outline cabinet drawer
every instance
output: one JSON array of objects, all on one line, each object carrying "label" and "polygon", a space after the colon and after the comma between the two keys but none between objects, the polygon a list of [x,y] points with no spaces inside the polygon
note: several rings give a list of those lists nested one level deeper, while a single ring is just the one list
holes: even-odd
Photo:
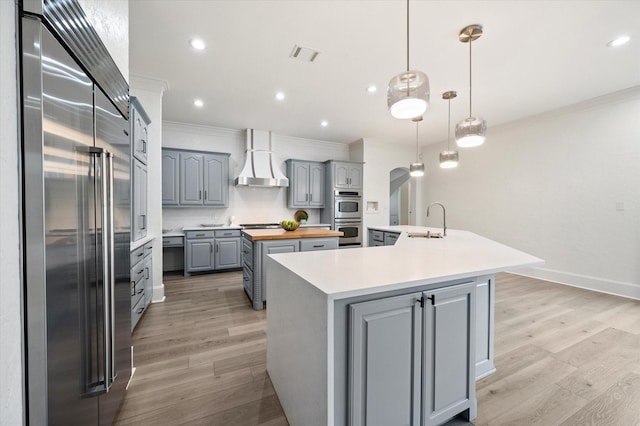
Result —
[{"label": "cabinet drawer", "polygon": [[131,296],[131,306],[133,307],[138,304],[140,300],[144,300],[144,295],[145,291],[144,287],[145,283],[143,279],[142,281],[138,282],[135,283],[132,289]]},{"label": "cabinet drawer", "polygon": [[139,301],[138,302],[132,309],[131,312],[131,330],[133,331],[134,328],[137,324],[144,311],[145,307],[143,302]]},{"label": "cabinet drawer", "polygon": [[144,256],[146,256],[151,255],[154,242],[154,240],[151,240],[144,245]]},{"label": "cabinet drawer", "polygon": [[137,283],[142,279],[143,279],[145,275],[144,272],[145,271],[144,264],[143,262],[139,262],[131,268],[131,280],[133,283]]},{"label": "cabinet drawer", "polygon": [[384,241],[385,245],[394,245],[399,237],[399,234],[395,233],[392,233],[386,232],[384,233],[385,237]]},{"label": "cabinet drawer", "polygon": [[244,288],[248,295],[251,300],[253,301],[253,273],[249,268],[245,266],[243,269],[243,284]]},{"label": "cabinet drawer", "polygon": [[180,247],[184,246],[184,237],[180,236],[173,236],[171,237],[163,237],[163,247]]},{"label": "cabinet drawer", "polygon": [[372,239],[375,241],[384,242],[384,233],[383,231],[373,230],[371,231],[372,237]]},{"label": "cabinet drawer", "polygon": [[237,237],[240,237],[241,233],[240,230],[235,230],[231,229],[233,230],[218,230],[214,231],[215,233],[215,238]]},{"label": "cabinet drawer", "polygon": [[245,238],[243,238],[242,243],[242,257],[244,265],[248,266],[251,269],[253,269],[253,243]]},{"label": "cabinet drawer", "polygon": [[215,231],[211,230],[204,230],[200,231],[187,231],[186,233],[186,237],[187,239],[208,238],[214,238],[215,234]]},{"label": "cabinet drawer", "polygon": [[337,238],[331,239],[326,238],[322,239],[307,238],[305,239],[301,239],[300,244],[300,251],[310,251],[327,250],[338,249],[338,242]]},{"label": "cabinet drawer", "polygon": [[131,256],[130,263],[132,266],[138,263],[144,256],[144,246],[140,246],[131,252]]}]

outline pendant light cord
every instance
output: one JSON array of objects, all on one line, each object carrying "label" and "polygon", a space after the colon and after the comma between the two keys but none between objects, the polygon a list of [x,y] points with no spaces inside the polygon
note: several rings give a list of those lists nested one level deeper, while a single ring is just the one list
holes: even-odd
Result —
[{"label": "pendant light cord", "polygon": [[419,123],[420,122],[416,121],[416,164],[419,160],[419,156],[418,139],[418,129]]},{"label": "pendant light cord", "polygon": [[448,131],[447,146],[447,150],[450,151],[450,132],[451,128],[450,123],[450,115],[451,117],[450,110],[451,98],[449,98],[448,101]]},{"label": "pendant light cord", "polygon": [[471,31],[469,42],[469,86],[470,90],[469,105],[469,118],[473,117],[472,114],[472,39],[473,31]]},{"label": "pendant light cord", "polygon": [[409,0],[407,0],[407,63],[406,67],[407,69],[407,73],[410,69],[409,64]]}]

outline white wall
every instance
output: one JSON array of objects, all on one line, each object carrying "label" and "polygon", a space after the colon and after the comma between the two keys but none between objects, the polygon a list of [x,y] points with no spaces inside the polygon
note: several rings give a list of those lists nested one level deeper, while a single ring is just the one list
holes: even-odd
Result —
[{"label": "white wall", "polygon": [[[214,223],[227,223],[230,216],[235,216],[235,223],[270,222],[293,218],[296,209],[287,208],[287,188],[277,188],[235,187],[233,181],[244,165],[246,142],[245,130],[227,129],[167,122],[163,124],[163,147],[168,148],[175,148],[230,153],[229,168],[230,181],[229,194],[229,208],[163,208],[163,229],[179,229],[186,226]],[[290,158],[313,161],[324,161],[330,159],[349,160],[349,146],[345,144],[298,138],[275,134],[273,149],[277,163],[286,175],[285,160]],[[309,214],[309,223],[320,223],[320,209],[306,209]]]},{"label": "white wall", "polygon": [[[545,259],[547,263],[542,267],[524,272],[529,275],[583,287],[640,298],[640,125],[640,86],[566,108],[496,127],[490,125],[487,140],[484,146],[460,151],[459,169],[444,170],[437,168],[438,154],[445,144],[431,145],[425,151],[427,170],[423,194],[426,203],[441,201],[447,206],[447,223],[452,228],[467,229]],[[438,211],[434,217],[421,222],[440,227],[442,215]]]},{"label": "white wall", "polygon": [[[399,167],[409,167],[410,163],[415,161],[415,148],[411,146],[405,146],[368,138],[351,143],[352,161],[364,161],[363,172],[364,213],[363,218],[363,245],[367,246],[367,227],[377,225],[389,226],[390,200],[390,171]],[[411,184],[416,185],[416,188],[420,188],[422,178],[411,178]],[[374,211],[368,208],[369,203],[377,203],[378,210]]]},{"label": "white wall", "polygon": [[162,156],[161,152],[163,136],[162,129],[162,102],[163,94],[168,88],[168,83],[163,80],[131,74],[130,79],[130,94],[137,97],[151,121],[149,128],[149,143],[147,155],[147,176],[148,180],[147,203],[147,236],[157,238],[153,246],[153,302],[164,301],[164,286],[162,278],[163,262],[162,243],[162,205],[161,192],[162,172]]},{"label": "white wall", "polygon": [[1,193],[0,214],[0,337],[0,396],[0,425],[18,425],[23,423],[23,383],[21,305],[21,291],[19,197],[18,141],[16,60],[15,17],[15,5],[13,1],[0,1],[0,97],[0,189]]}]

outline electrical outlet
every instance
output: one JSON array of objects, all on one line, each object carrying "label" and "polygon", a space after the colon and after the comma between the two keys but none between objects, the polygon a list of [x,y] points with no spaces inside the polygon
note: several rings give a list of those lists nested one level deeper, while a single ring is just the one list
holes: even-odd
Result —
[{"label": "electrical outlet", "polygon": [[623,211],[625,210],[624,203],[625,202],[619,201],[615,203],[616,211]]}]

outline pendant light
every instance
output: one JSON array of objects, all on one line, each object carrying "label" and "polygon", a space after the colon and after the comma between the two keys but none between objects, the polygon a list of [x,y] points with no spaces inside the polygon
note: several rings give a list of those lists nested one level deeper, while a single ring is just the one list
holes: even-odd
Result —
[{"label": "pendant light", "polygon": [[454,168],[458,166],[459,159],[459,155],[457,151],[450,149],[450,131],[451,127],[450,123],[451,119],[451,112],[450,107],[451,99],[455,98],[458,94],[454,91],[448,91],[442,94],[442,98],[448,101],[448,129],[447,146],[447,150],[441,152],[439,156],[440,166],[442,168],[448,169],[449,168]]},{"label": "pendant light", "polygon": [[401,119],[411,119],[422,115],[426,111],[429,101],[429,81],[426,74],[417,70],[410,70],[409,63],[409,0],[407,0],[407,56],[406,71],[395,76],[390,80],[387,92],[387,99],[390,112],[393,117]]},{"label": "pendant light", "polygon": [[420,177],[424,175],[425,167],[424,163],[419,161],[419,155],[418,134],[418,130],[419,122],[423,120],[423,116],[419,116],[412,119],[416,124],[416,161],[410,164],[410,176],[415,177]]},{"label": "pendant light", "polygon": [[472,113],[472,49],[471,51],[472,42],[480,37],[483,33],[482,26],[476,24],[470,25],[462,29],[459,34],[459,40],[464,43],[469,43],[469,117],[457,123],[455,130],[455,136],[456,142],[459,147],[474,147],[483,144],[485,140],[487,127],[485,120],[479,117],[474,117]]}]

